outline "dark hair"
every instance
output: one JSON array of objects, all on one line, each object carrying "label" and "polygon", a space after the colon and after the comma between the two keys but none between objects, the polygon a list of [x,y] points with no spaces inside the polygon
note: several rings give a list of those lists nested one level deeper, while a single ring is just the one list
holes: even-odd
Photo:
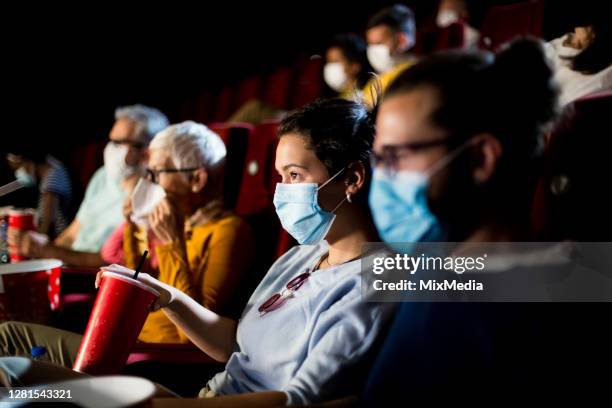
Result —
[{"label": "dark hair", "polygon": [[[500,141],[503,150],[494,177],[482,189],[489,191],[488,197],[518,214],[516,206],[526,206],[530,204],[538,174],[545,130],[557,115],[557,86],[552,80],[552,72],[546,60],[540,43],[523,37],[514,41],[502,49],[495,55],[481,51],[447,51],[424,59],[399,75],[386,91],[383,100],[423,87],[433,89],[437,98],[437,104],[429,119],[432,124],[447,131],[452,142],[450,148],[460,146],[477,133],[490,133]],[[469,160],[466,155],[454,165],[463,160]]]},{"label": "dark hair", "polygon": [[[363,103],[337,98],[330,99],[318,99],[291,114],[281,122],[278,132],[279,137],[293,132],[308,139],[309,146],[315,153],[317,157],[325,166],[331,176],[357,161],[362,163],[368,173],[370,169],[369,158],[375,133],[375,113],[370,111]],[[367,194],[358,194],[358,196],[367,197]],[[367,191],[367,186],[363,191]]]},{"label": "dark hair", "polygon": [[612,28],[609,21],[604,22],[597,21],[591,25],[594,33],[594,37],[592,43],[587,46],[581,53],[572,58],[571,66],[573,70],[586,74],[595,74],[608,67],[612,64]]},{"label": "dark hair", "polygon": [[370,78],[369,73],[373,71],[371,66],[367,57],[367,44],[359,35],[352,33],[347,33],[345,34],[340,34],[335,36],[329,44],[327,48],[339,48],[347,60],[351,63],[355,63],[360,64],[361,69],[357,77],[357,85],[359,88],[363,88]]},{"label": "dark hair", "polygon": [[462,139],[466,139],[477,133],[488,132],[498,138],[507,152],[527,158],[536,156],[541,152],[543,131],[556,116],[558,88],[552,80],[553,74],[546,60],[540,43],[533,39],[522,38],[509,43],[495,55],[482,51],[447,51],[426,58],[401,74],[390,84],[383,98],[387,99],[423,86],[433,87],[438,95],[438,105],[431,117],[432,122],[437,126]]},{"label": "dark hair", "polygon": [[368,30],[377,26],[383,25],[387,26],[395,33],[402,32],[407,34],[412,37],[414,37],[416,32],[415,25],[415,19],[413,11],[407,6],[400,4],[397,4],[383,9],[376,13],[368,20],[366,28]]},{"label": "dark hair", "polygon": [[43,146],[45,144],[35,143],[28,146],[21,144],[17,146],[11,147],[7,150],[9,153],[18,156],[22,159],[26,161],[30,161],[36,164],[41,164],[47,162],[48,150]]}]

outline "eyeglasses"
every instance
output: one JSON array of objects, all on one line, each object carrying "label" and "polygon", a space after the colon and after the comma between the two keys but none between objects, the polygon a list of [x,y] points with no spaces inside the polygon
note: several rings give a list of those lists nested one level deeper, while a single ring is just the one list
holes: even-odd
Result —
[{"label": "eyeglasses", "polygon": [[286,284],[286,288],[282,291],[273,295],[267,300],[259,306],[258,311],[260,312],[260,316],[262,316],[266,313],[275,309],[284,303],[285,300],[293,295],[304,283],[308,279],[311,274],[309,271],[297,276],[291,280]]},{"label": "eyeglasses", "polygon": [[176,169],[155,169],[147,168],[146,171],[146,176],[147,180],[152,181],[150,182],[156,183],[158,182],[159,174],[164,173],[170,173],[189,172],[197,170],[200,167],[192,167],[194,168]]},{"label": "eyeglasses", "polygon": [[385,145],[381,153],[371,152],[370,155],[370,159],[372,168],[382,166],[391,171],[395,171],[398,167],[400,159],[411,156],[423,150],[450,143],[452,139],[446,138],[442,139],[419,142],[414,142],[398,145]]}]

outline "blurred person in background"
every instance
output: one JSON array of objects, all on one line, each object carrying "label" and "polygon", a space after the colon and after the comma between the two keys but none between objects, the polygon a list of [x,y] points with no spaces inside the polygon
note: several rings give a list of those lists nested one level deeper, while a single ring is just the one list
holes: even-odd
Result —
[{"label": "blurred person in background", "polygon": [[403,71],[415,63],[417,59],[410,52],[416,42],[416,27],[414,14],[410,8],[401,4],[396,4],[381,10],[372,16],[367,23],[365,35],[368,45],[367,52],[368,60],[378,75],[377,79],[373,77],[365,86],[363,92],[364,99],[368,105],[372,106],[375,102],[373,97],[381,92],[383,94],[389,84]]},{"label": "blurred person in background", "polygon": [[466,0],[440,0],[436,17],[436,25],[441,28],[447,27],[454,23],[462,22],[464,25],[464,29],[465,47],[477,47],[480,39],[480,32],[469,24],[470,14]]},{"label": "blurred person in background", "polygon": [[30,258],[57,258],[63,260],[65,264],[87,267],[97,267],[104,263],[99,253],[104,243],[123,219],[122,206],[127,194],[124,183],[131,178],[137,179],[143,175],[146,148],[152,137],[169,124],[165,115],[156,109],[141,105],[134,105],[118,108],[115,112],[115,122],[109,134],[109,141],[104,150],[104,166],[97,170],[88,184],[86,192],[75,218],[61,234],[52,241],[35,238],[31,234],[25,233],[9,236],[9,241],[16,245],[20,254]]},{"label": "blurred person in background", "polygon": [[337,92],[339,97],[346,99],[350,99],[361,95],[361,91],[368,81],[371,73],[372,69],[367,58],[367,46],[364,40],[356,34],[349,33],[336,35],[330,43],[325,54],[324,78],[325,82],[333,91]]},{"label": "blurred person in background", "polygon": [[603,16],[598,16],[583,19],[572,31],[546,44],[546,50],[554,68],[554,78],[559,84],[561,88],[560,102],[563,106],[573,101],[589,94],[604,90],[612,90],[612,24]]},{"label": "blurred person in background", "polygon": [[15,172],[15,178],[25,187],[33,187],[38,189],[39,193],[37,208],[37,231],[48,236],[53,239],[61,234],[66,228],[72,218],[73,196],[70,178],[66,169],[60,161],[43,151],[42,147],[34,145],[28,148],[14,149],[7,155],[8,164]]}]

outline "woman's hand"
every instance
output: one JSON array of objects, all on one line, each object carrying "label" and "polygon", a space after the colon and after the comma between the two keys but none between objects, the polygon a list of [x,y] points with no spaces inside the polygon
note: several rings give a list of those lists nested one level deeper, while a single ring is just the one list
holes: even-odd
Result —
[{"label": "woman's hand", "polygon": [[183,239],[184,227],[184,221],[177,207],[166,197],[160,203],[149,217],[149,224],[150,228],[161,243],[171,243]]},{"label": "woman's hand", "polygon": [[[154,278],[146,273],[140,272],[138,275],[137,280],[159,293],[160,295],[156,302],[153,304],[152,309],[154,311],[167,306],[176,298],[176,295],[181,292],[177,289]],[[102,278],[106,274],[117,274],[128,277],[133,277],[134,271],[119,265],[114,264],[100,269],[96,276],[95,287],[99,288]]]}]

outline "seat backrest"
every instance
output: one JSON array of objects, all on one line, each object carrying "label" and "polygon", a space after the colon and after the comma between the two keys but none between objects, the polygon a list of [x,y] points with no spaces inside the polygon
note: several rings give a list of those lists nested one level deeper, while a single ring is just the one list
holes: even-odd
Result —
[{"label": "seat backrest", "polygon": [[465,35],[465,24],[462,20],[441,28],[436,25],[428,25],[421,28],[417,34],[417,40],[415,46],[411,49],[411,53],[420,56],[425,56],[433,52],[441,51],[454,48],[462,48],[466,46]]},{"label": "seat backrest", "polygon": [[261,77],[255,76],[242,80],[238,85],[235,105],[238,109],[249,101],[258,99],[260,95],[262,84]]},{"label": "seat backrest", "polygon": [[276,133],[279,122],[269,121],[256,126],[250,137],[246,154],[245,161],[239,195],[235,211],[238,215],[245,216],[260,213],[272,205],[273,190],[270,189],[271,185],[270,181],[274,173],[274,160],[277,141]]},{"label": "seat backrest", "polygon": [[235,208],[238,199],[244,167],[245,159],[250,137],[254,129],[252,125],[239,123],[228,124],[224,123],[212,123],[208,127],[218,134],[226,145],[227,153],[225,167],[224,194],[224,202],[228,208]]},{"label": "seat backrest", "polygon": [[193,107],[190,115],[183,118],[185,120],[194,120],[201,123],[206,123],[210,121],[211,117],[211,112],[213,104],[213,93],[206,91],[199,94],[195,99],[193,103]]},{"label": "seat backrest", "polygon": [[103,152],[108,140],[104,139],[102,140],[94,141],[84,145],[75,146],[71,151],[66,164],[67,168],[73,177],[73,182],[77,195],[84,193],[91,178],[98,168],[103,165]]},{"label": "seat backrest", "polygon": [[606,176],[610,173],[610,153],[612,149],[612,131],[609,119],[612,108],[612,91],[606,91],[581,98],[565,108],[564,117],[551,135],[545,157],[543,174],[536,193],[533,218],[535,227],[543,239],[556,241],[566,239],[582,241],[612,241],[612,200],[608,188],[609,183]]},{"label": "seat backrest", "polygon": [[298,61],[298,74],[294,85],[291,90],[291,97],[290,108],[293,109],[301,107],[311,102],[321,95],[322,91],[323,81],[322,72],[324,63],[323,58],[317,56]]},{"label": "seat backrest", "polygon": [[440,28],[436,31],[436,39],[433,51],[440,51],[450,49],[465,47],[465,24],[462,22],[456,22],[446,27]]},{"label": "seat backrest", "polygon": [[288,107],[289,96],[291,84],[293,80],[293,71],[287,67],[279,68],[269,75],[265,81],[265,85],[262,96],[263,101],[279,109],[287,109]]},{"label": "seat backrest", "polygon": [[212,120],[215,122],[222,122],[228,119],[233,112],[235,108],[234,100],[235,96],[234,89],[228,86],[226,86],[220,90],[216,97],[214,101],[214,107],[212,115]]},{"label": "seat backrest", "polygon": [[481,28],[481,34],[480,43],[481,47],[494,50],[500,45],[510,40],[516,36],[530,34],[541,38],[542,33],[544,2],[541,0],[530,0],[523,2],[514,4],[492,7],[487,10]]}]

